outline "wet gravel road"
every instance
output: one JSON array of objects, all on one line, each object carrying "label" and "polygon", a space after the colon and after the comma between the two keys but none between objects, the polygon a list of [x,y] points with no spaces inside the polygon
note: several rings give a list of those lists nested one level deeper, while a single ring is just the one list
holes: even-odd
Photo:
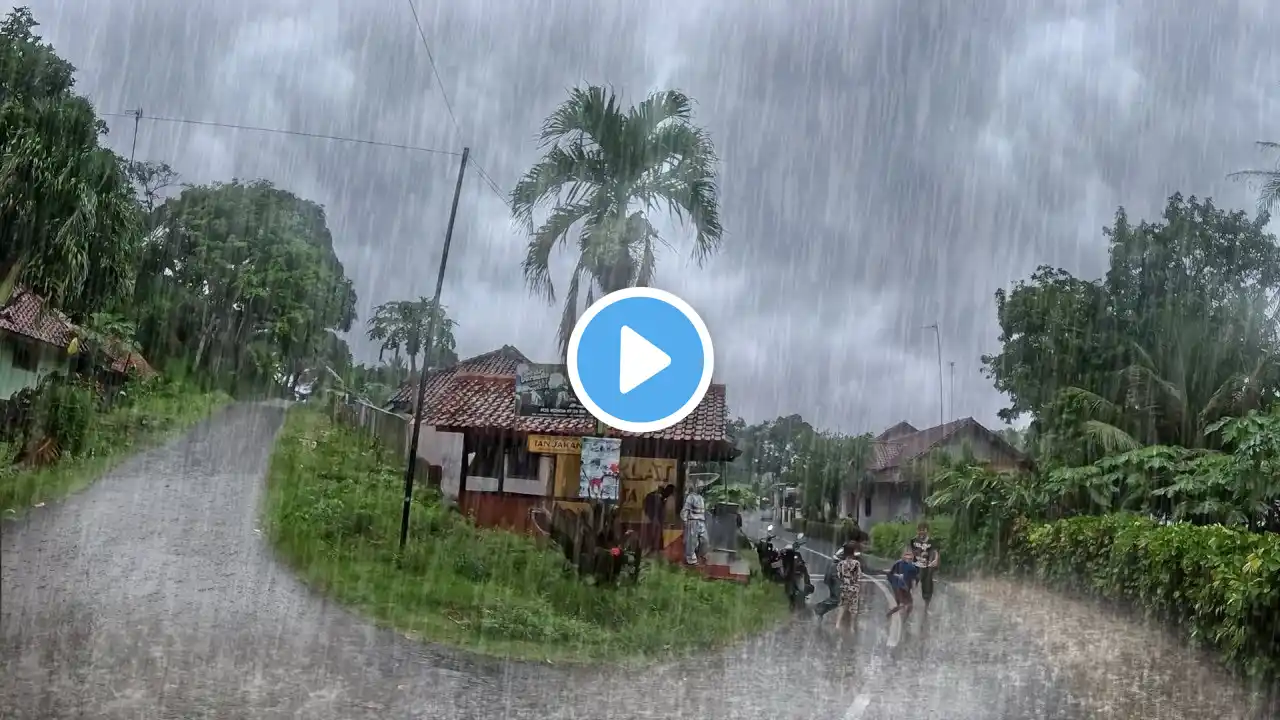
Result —
[{"label": "wet gravel road", "polygon": [[0,528],[0,718],[303,718],[310,720],[384,718],[698,718],[977,719],[1102,717],[1088,706],[1089,693],[1058,674],[1034,634],[1002,619],[980,595],[941,588],[927,619],[917,612],[892,647],[882,594],[867,592],[872,604],[854,638],[838,638],[830,626],[807,618],[730,649],[641,671],[579,670],[485,660],[421,645],[371,625],[309,591],[273,558],[257,528],[257,509],[272,442],[284,419],[282,407],[242,404],[223,411],[176,442],[133,459],[65,503],[37,510]]}]

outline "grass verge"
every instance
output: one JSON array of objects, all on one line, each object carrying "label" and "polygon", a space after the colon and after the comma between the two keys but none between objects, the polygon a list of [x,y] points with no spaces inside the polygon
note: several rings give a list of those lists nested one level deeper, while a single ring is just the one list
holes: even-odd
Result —
[{"label": "grass verge", "polygon": [[527,537],[500,530],[481,529],[441,506],[437,495],[419,493],[411,509],[411,539],[403,556],[397,552],[402,500],[402,470],[375,443],[347,428],[335,425],[313,408],[291,408],[272,458],[264,511],[272,543],[308,583],[413,637],[507,658],[577,663],[607,660],[637,662],[720,645],[768,627],[786,616],[785,602],[776,586],[706,581],[683,570],[658,563],[648,565],[639,585],[610,589],[591,586],[564,571],[562,557]]},{"label": "grass verge", "polygon": [[204,392],[186,385],[171,383],[150,391],[127,406],[116,408],[93,417],[88,430],[88,437],[83,450],[75,456],[65,457],[51,465],[36,469],[14,466],[0,467],[0,506],[4,517],[13,518],[21,515],[30,507],[62,498],[82,489],[136,452],[156,445],[206,417],[232,398],[221,391]]}]

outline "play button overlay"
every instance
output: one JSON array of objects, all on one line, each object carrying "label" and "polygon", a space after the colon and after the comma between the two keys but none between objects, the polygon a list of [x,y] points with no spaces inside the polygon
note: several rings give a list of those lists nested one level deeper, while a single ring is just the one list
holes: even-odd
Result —
[{"label": "play button overlay", "polygon": [[569,340],[567,363],[570,382],[581,404],[598,420],[618,430],[637,433],[656,432],[675,425],[692,413],[705,395],[711,383],[714,361],[712,342],[705,323],[691,306],[671,293],[651,288],[630,288],[606,295],[586,310],[576,324]]},{"label": "play button overlay", "polygon": [[619,392],[625,395],[671,365],[672,358],[626,325],[621,328],[619,380]]}]

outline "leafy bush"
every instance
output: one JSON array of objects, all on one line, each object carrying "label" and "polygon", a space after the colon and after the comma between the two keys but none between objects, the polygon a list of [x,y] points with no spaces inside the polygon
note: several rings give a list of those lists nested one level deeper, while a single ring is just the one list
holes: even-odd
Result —
[{"label": "leafy bush", "polygon": [[525,536],[500,530],[476,528],[466,517],[443,507],[436,492],[416,493],[411,508],[411,539],[402,555],[397,548],[403,493],[399,457],[391,457],[378,444],[308,408],[292,408],[272,459],[265,512],[270,539],[307,581],[409,633],[498,655],[572,660],[662,655],[674,650],[712,646],[765,626],[787,612],[776,587],[758,582],[745,587],[723,582],[710,582],[666,563],[650,563],[640,585],[609,588],[587,584],[566,571],[562,554]]},{"label": "leafy bush", "polygon": [[[871,530],[871,547],[873,554],[889,559],[897,559],[904,549],[917,532],[917,522],[902,522],[900,523],[877,523]],[[938,543],[940,548],[950,563],[951,520],[943,518],[930,519],[930,534]]]},{"label": "leafy bush", "polygon": [[1072,518],[1029,526],[1014,535],[1011,551],[1019,566],[1047,581],[1088,589],[1106,598],[1131,602],[1151,615],[1185,628],[1193,640],[1214,647],[1231,663],[1251,673],[1275,676],[1280,670],[1280,535],[1220,526],[1198,526],[1185,523],[1163,524],[1128,514]]},{"label": "leafy bush", "polygon": [[[938,544],[943,557],[937,572],[946,575],[958,575],[991,565],[995,554],[994,540],[982,532],[970,533],[959,533],[952,518],[943,516],[929,519],[930,535]],[[899,558],[903,550],[917,533],[917,523],[879,523],[872,527],[871,534],[871,548],[874,555],[891,560]]]},{"label": "leafy bush", "polygon": [[[57,462],[47,467],[12,466],[0,471],[0,509],[17,511],[40,502],[58,498],[84,486],[137,446],[151,442],[171,430],[183,428],[204,417],[230,399],[223,393],[203,393],[191,386],[159,380],[129,383],[110,409],[103,411],[94,386],[74,380],[56,378],[29,397],[33,410],[25,415],[29,422],[42,421],[46,430],[40,431],[57,439],[61,446]],[[20,439],[7,441],[8,452],[16,454],[23,443]]]},{"label": "leafy bush", "polygon": [[37,437],[49,437],[55,441],[61,454],[76,456],[86,447],[99,399],[90,385],[74,379],[64,379],[53,375],[55,379],[42,385],[34,401],[34,429]]}]

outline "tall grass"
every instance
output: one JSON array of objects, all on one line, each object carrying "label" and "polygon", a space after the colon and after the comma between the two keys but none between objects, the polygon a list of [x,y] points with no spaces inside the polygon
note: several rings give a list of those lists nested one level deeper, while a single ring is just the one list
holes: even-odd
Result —
[{"label": "tall grass", "polygon": [[310,583],[413,636],[503,657],[574,662],[608,659],[645,659],[719,645],[766,627],[783,617],[785,602],[776,587],[705,581],[683,570],[658,563],[647,565],[639,586],[593,587],[565,571],[562,556],[522,535],[474,527],[467,519],[442,507],[436,494],[418,492],[411,510],[411,538],[403,556],[397,551],[402,502],[402,467],[371,440],[307,407],[291,410],[272,459],[265,512],[270,535],[278,550]]},{"label": "tall grass", "polygon": [[53,464],[38,469],[13,465],[12,461],[19,449],[12,444],[0,442],[0,508],[7,517],[14,517],[34,505],[62,498],[90,484],[98,477],[140,449],[152,446],[204,418],[231,399],[223,392],[204,392],[189,384],[159,380],[127,386],[125,392],[134,395],[120,400],[109,410],[93,413],[87,420],[82,437],[77,437],[74,452],[66,452]]}]

